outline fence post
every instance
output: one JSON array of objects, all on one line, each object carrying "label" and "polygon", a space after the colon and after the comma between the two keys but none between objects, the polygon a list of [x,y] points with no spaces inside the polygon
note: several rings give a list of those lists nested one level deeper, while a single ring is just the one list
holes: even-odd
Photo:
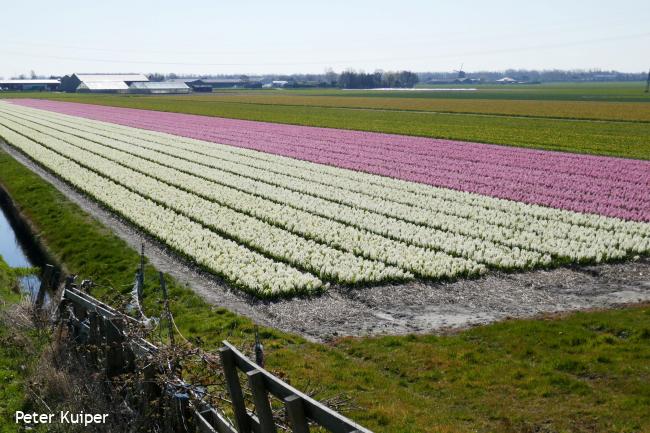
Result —
[{"label": "fence post", "polygon": [[52,283],[54,271],[54,267],[50,264],[46,264],[44,269],[43,272],[43,276],[41,282],[41,289],[43,289],[48,290],[52,288]]},{"label": "fence post", "polygon": [[175,427],[175,431],[179,433],[187,433],[187,421],[191,416],[189,408],[189,395],[184,392],[177,392],[172,395],[172,400],[175,406],[172,411],[176,414]]},{"label": "fence post", "polygon": [[144,285],[144,250],[145,246],[143,241],[141,247],[140,262],[140,266],[137,272],[136,277],[137,280],[136,289],[138,300],[141,306],[142,304]]},{"label": "fence post", "polygon": [[234,354],[230,348],[226,347],[222,347],[219,351],[228,390],[232,401],[236,424],[238,433],[251,433],[250,419],[247,413],[244,399],[234,358]]},{"label": "fence post", "polygon": [[288,417],[291,423],[293,433],[309,433],[309,425],[306,417],[305,417],[302,399],[298,396],[294,394],[284,399],[285,406]]},{"label": "fence post", "polygon": [[264,348],[259,337],[259,330],[257,326],[255,328],[255,343],[254,347],[256,364],[263,368],[264,368],[265,361],[264,352]]},{"label": "fence post", "polygon": [[106,372],[108,377],[112,377],[123,373],[133,371],[135,367],[135,355],[124,343],[125,337],[123,333],[124,326],[124,322],[122,318],[114,318],[112,319],[104,320],[105,324],[106,342],[107,346],[106,357]]},{"label": "fence post", "polygon": [[264,376],[262,372],[258,370],[254,370],[247,373],[249,384],[253,394],[253,398],[255,406],[255,411],[259,421],[262,433],[275,433],[277,432],[270,404],[268,395],[264,381]]},{"label": "fence post", "polygon": [[102,336],[102,326],[101,322],[104,318],[102,316],[98,315],[96,311],[88,311],[89,329],[89,337],[88,344],[97,346],[101,344]]},{"label": "fence post", "polygon": [[166,317],[167,321],[167,325],[169,337],[172,348],[175,346],[175,339],[172,321],[172,317],[169,306],[169,301],[168,294],[164,277],[164,275],[161,271],[159,274],[161,288],[162,290],[164,305],[163,304],[164,313]]}]

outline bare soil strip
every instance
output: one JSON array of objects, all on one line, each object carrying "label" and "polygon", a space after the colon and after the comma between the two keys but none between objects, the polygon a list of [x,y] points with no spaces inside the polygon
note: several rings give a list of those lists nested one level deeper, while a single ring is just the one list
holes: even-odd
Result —
[{"label": "bare soil strip", "polygon": [[52,185],[138,251],[144,240],[146,256],[155,267],[190,287],[208,302],[248,317],[260,324],[300,334],[311,340],[323,341],[335,336],[349,335],[354,336],[440,332],[511,318],[533,317],[540,314],[608,307],[639,302],[650,301],[650,258],[641,257],[634,261],[594,266],[578,266],[522,273],[493,272],[479,279],[442,283],[421,282],[350,289],[343,287],[334,287],[319,297],[290,299],[273,302],[260,301],[230,288],[221,280],[196,268],[87,198],[4,143],[0,143],[1,148]]}]

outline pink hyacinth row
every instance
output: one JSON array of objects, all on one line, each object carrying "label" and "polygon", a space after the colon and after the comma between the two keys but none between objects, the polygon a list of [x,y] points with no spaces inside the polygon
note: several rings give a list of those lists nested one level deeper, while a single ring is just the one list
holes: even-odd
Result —
[{"label": "pink hyacinth row", "polygon": [[650,162],[645,161],[547,151],[437,139],[345,130],[290,125],[183,114],[43,100],[14,100],[16,104],[77,116],[251,149],[293,158],[448,188],[557,208],[640,221],[650,221]]}]

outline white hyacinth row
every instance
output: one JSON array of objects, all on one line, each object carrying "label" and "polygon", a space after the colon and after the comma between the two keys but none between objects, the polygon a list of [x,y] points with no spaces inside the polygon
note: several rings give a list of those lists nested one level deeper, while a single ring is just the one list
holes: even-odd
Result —
[{"label": "white hyacinth row", "polygon": [[[29,108],[24,108],[44,118],[69,120],[76,124],[90,126],[94,132],[106,131],[114,136],[121,133],[127,141],[134,137],[152,142],[190,150],[201,154],[238,162],[272,172],[297,177],[306,182],[315,182],[333,186],[426,209],[446,211],[463,210],[458,216],[471,216],[487,223],[503,225],[513,224],[517,228],[526,228],[541,234],[545,233],[549,225],[554,226],[566,236],[578,240],[583,238],[576,226],[581,226],[650,236],[650,224],[539,206],[444,188],[437,187],[295,159],[257,151],[193,139],[160,132],[140,129]],[[458,205],[450,208],[450,204]]]},{"label": "white hyacinth row", "polygon": [[[430,186],[296,160],[289,158],[171,135],[47,112],[41,115],[42,110],[26,109],[42,118],[47,118],[86,131],[145,147],[151,146],[158,151],[263,181],[290,189],[393,216],[400,219],[449,230],[476,237],[477,225],[462,221],[467,218],[482,226],[503,226],[505,231],[489,230],[493,241],[577,260],[617,258],[625,251],[645,252],[650,234],[650,224],[641,223],[532,205]],[[574,241],[588,244],[584,253]],[[605,255],[596,253],[604,248],[609,252]],[[453,222],[445,216],[462,218]],[[550,239],[549,232],[556,236]]]},{"label": "white hyacinth row", "polygon": [[[424,277],[439,278],[480,273],[486,270],[484,266],[470,260],[451,256],[444,253],[409,245],[293,208],[289,206],[271,201],[188,174],[184,172],[137,157],[127,153],[64,133],[30,124],[32,128],[99,155],[142,173],[224,205],[301,235],[368,258],[393,264]],[[124,143],[116,142],[113,146],[120,146]],[[23,126],[30,122],[23,122]]]},{"label": "white hyacinth row", "polygon": [[263,253],[314,273],[325,279],[345,284],[366,283],[408,279],[414,277],[400,268],[389,266],[381,262],[369,260],[315,242],[293,234],[257,219],[211,202],[142,174],[63,141],[1,117],[0,123],[76,162],[85,166],[134,191],[168,207],[218,232]]},{"label": "white hyacinth row", "polygon": [[[624,231],[619,233],[581,226],[573,227],[576,231],[584,233],[581,240],[566,239],[566,232],[548,226],[543,234],[519,229],[506,225],[488,224],[468,217],[462,218],[440,212],[436,213],[413,207],[380,199],[373,201],[370,196],[355,193],[359,198],[349,205],[356,205],[364,210],[374,209],[380,216],[393,214],[400,221],[410,220],[453,234],[465,236],[482,241],[488,240],[500,247],[504,245],[515,248],[516,252],[532,250],[542,253],[542,263],[550,262],[550,256],[573,261],[598,261],[625,257],[630,252],[640,252],[648,249],[650,238]],[[102,135],[96,134],[74,124],[70,125],[39,120],[39,124],[59,131],[59,138],[66,138],[71,134],[145,158],[153,162],[201,176],[206,179],[286,203],[302,210],[305,205],[315,201],[312,207],[305,210],[316,212],[328,206],[337,207],[335,214],[344,215],[350,208],[339,204],[346,201],[344,190],[317,184],[314,190],[331,190],[339,196],[332,199],[333,203],[317,199],[329,192],[315,193],[316,198],[295,193],[300,181],[292,188],[282,188],[275,185],[274,179],[281,176],[277,175],[262,182],[251,179],[264,177],[264,171],[239,164],[239,168],[246,177],[234,174],[234,167],[224,171],[222,167],[230,162],[176,148],[177,157],[166,151],[158,151],[162,146],[133,137],[129,138],[132,143],[118,140],[121,134],[115,134],[116,138],[111,138],[108,132]],[[524,267],[521,263],[508,262],[493,254],[486,263],[494,266],[509,267]],[[442,249],[453,254],[460,254],[478,261],[484,261],[486,256],[469,255],[466,249],[447,249],[429,244],[424,246]],[[156,176],[160,176],[160,166],[142,169]],[[541,261],[529,260],[527,266],[534,266]],[[421,275],[427,276],[413,267],[407,268]],[[468,205],[454,203],[446,208],[457,206],[462,207]],[[128,161],[130,156],[123,155],[122,159]],[[357,224],[348,218],[345,223]],[[265,220],[269,216],[261,215]],[[415,242],[408,238],[406,242]],[[185,186],[187,181],[179,184]],[[258,172],[251,175],[252,170]]]},{"label": "white hyacinth row", "polygon": [[[113,163],[112,167],[142,176],[131,188],[139,192],[145,178],[148,185],[170,188],[177,200],[196,202],[205,207],[200,214],[188,214],[184,206],[167,205],[199,222],[266,254],[315,273],[325,279],[352,282],[378,281],[411,277],[410,272],[423,277],[450,277],[484,272],[483,264],[504,269],[519,269],[557,262],[595,261],[622,258],[630,254],[650,252],[650,225],[520,203],[372,175],[229,146],[37,110],[1,104],[0,109],[14,125],[42,135],[41,140],[61,140],[71,157],[76,156],[80,163]],[[315,249],[333,247],[336,253],[361,256],[371,263],[381,262],[403,269],[396,274],[390,265],[387,274],[376,280],[378,273],[365,280],[326,265],[328,260],[317,254],[305,259],[286,245],[279,247],[253,239],[243,226],[229,232],[202,214],[214,209],[240,219],[243,215],[276,235],[293,236]]]},{"label": "white hyacinth row", "polygon": [[[508,269],[530,267],[543,263],[550,263],[550,257],[520,248],[512,248],[480,238],[473,238],[441,230],[435,230],[364,210],[350,207],[331,202],[315,197],[280,188],[269,184],[249,185],[250,179],[238,176],[235,182],[231,182],[237,189],[244,189],[278,202],[284,201],[298,208],[325,217],[341,221],[369,231],[394,238],[421,247],[437,249],[496,267]],[[213,175],[212,180],[224,182],[224,178],[233,177],[228,173],[218,173]],[[156,171],[150,171],[151,175],[158,176],[163,167],[158,166]],[[88,147],[90,143],[81,139],[77,145]],[[63,136],[69,141],[74,139],[70,131]],[[124,156],[123,162],[133,159],[133,156]]]},{"label": "white hyacinth row", "polygon": [[0,136],[47,169],[180,253],[186,256],[200,265],[225,278],[236,286],[261,296],[274,296],[285,293],[311,292],[321,287],[323,283],[314,276],[278,262],[274,261],[220,236],[185,217],[137,194],[73,162],[21,135],[5,127],[0,124]]},{"label": "white hyacinth row", "polygon": [[566,239],[564,233],[551,237],[548,229],[543,233],[480,221],[469,215],[460,218],[449,212],[449,208],[467,206],[457,203],[447,203],[446,212],[435,212],[319,184],[309,185],[304,181],[286,176],[290,181],[282,181],[282,175],[231,163],[211,157],[175,149],[176,157],[162,149],[151,142],[140,145],[130,144],[91,133],[77,132],[83,136],[97,142],[188,173],[194,173],[204,178],[246,191],[259,194],[262,189],[268,190],[268,184],[274,186],[275,196],[282,195],[288,204],[299,207],[305,204],[303,196],[295,196],[295,192],[311,195],[334,202],[440,230],[473,238],[483,239],[508,246],[571,259],[575,261],[618,258],[626,256],[626,251],[644,243],[649,243],[650,239],[633,234],[616,234],[612,236],[603,236],[602,230],[579,227],[583,237],[579,240]]}]

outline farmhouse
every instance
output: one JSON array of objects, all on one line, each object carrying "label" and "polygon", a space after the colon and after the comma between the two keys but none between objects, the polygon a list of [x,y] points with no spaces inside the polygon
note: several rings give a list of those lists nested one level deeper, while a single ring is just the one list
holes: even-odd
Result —
[{"label": "farmhouse", "polygon": [[188,85],[183,82],[165,81],[167,82],[134,82],[129,87],[129,93],[154,94],[170,94],[189,93],[191,89]]},{"label": "farmhouse", "polygon": [[0,80],[0,89],[23,91],[29,90],[46,91],[53,91],[58,90],[60,83],[60,79],[13,79],[9,80]]},{"label": "farmhouse", "polygon": [[289,82],[285,80],[275,80],[271,82],[272,87],[283,87],[287,86]]},{"label": "farmhouse", "polygon": [[68,92],[74,92],[78,91],[83,92],[114,93],[127,91],[130,85],[136,82],[149,82],[148,78],[142,74],[75,74],[68,76],[64,76],[61,80],[61,90]]}]

